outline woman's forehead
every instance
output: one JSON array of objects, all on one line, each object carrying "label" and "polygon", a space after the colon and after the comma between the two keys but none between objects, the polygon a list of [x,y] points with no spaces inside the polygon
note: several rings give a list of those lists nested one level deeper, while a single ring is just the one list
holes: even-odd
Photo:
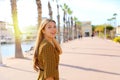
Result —
[{"label": "woman's forehead", "polygon": [[45,26],[50,25],[55,25],[55,23],[51,21],[52,22],[47,22],[49,23]]}]

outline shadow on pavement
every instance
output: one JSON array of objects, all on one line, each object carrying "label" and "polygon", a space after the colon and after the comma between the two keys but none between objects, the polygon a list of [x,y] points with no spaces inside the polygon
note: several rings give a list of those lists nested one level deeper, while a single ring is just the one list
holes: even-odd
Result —
[{"label": "shadow on pavement", "polygon": [[115,57],[120,57],[120,55],[113,55],[103,54],[99,54],[95,53],[97,54],[91,53],[86,53],[74,52],[64,52],[64,54],[76,54],[89,55],[93,55],[98,56],[102,56]]},{"label": "shadow on pavement", "polygon": [[77,66],[66,64],[60,63],[60,66],[63,66],[73,68],[83,70],[90,71],[103,73],[115,75],[120,75],[120,73],[118,73],[106,71],[95,69],[82,67],[81,66]]},{"label": "shadow on pavement", "polygon": [[33,73],[36,73],[33,71],[31,71],[19,68],[9,66],[5,65],[4,65],[0,67],[3,67],[16,70],[21,71]]}]

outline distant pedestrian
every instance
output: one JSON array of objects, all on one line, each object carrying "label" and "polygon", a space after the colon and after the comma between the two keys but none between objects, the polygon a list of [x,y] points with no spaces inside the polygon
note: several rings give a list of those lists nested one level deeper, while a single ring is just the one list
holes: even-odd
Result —
[{"label": "distant pedestrian", "polygon": [[78,35],[78,38],[80,38],[80,35]]},{"label": "distant pedestrian", "polygon": [[92,39],[94,37],[94,33],[92,33],[91,35]]},{"label": "distant pedestrian", "polygon": [[80,35],[81,40],[82,39],[82,35]]},{"label": "distant pedestrian", "polygon": [[58,68],[59,62],[59,56],[62,52],[61,48],[58,42],[56,41],[55,36],[57,32],[56,26],[56,22],[54,20],[48,19],[46,19],[42,21],[40,26],[39,27],[37,38],[35,47],[34,52],[34,56],[33,61],[34,59],[34,63],[33,65],[35,70],[39,72],[39,75],[37,80],[59,80],[59,72]]},{"label": "distant pedestrian", "polygon": [[77,36],[79,37],[77,38],[82,39],[82,35],[81,34]]}]

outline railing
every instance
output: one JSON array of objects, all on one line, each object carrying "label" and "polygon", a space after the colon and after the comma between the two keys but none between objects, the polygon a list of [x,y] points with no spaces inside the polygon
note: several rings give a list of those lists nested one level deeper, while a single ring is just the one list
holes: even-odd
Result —
[{"label": "railing", "polygon": [[2,39],[1,40],[1,44],[12,43],[14,43],[14,40]]}]

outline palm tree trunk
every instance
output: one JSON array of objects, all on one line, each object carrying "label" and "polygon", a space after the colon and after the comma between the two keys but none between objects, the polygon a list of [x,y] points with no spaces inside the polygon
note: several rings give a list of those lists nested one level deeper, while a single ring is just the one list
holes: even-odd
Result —
[{"label": "palm tree trunk", "polygon": [[52,9],[49,1],[48,0],[48,5],[49,15],[50,19],[53,19],[52,14]]},{"label": "palm tree trunk", "polygon": [[68,16],[68,39],[71,40],[71,31],[70,22],[70,18]]},{"label": "palm tree trunk", "polygon": [[65,12],[64,10],[63,22],[64,22],[63,29],[63,42],[65,42],[65,34],[66,36],[65,29]]},{"label": "palm tree trunk", "polygon": [[74,25],[75,29],[75,39],[77,39],[77,25],[75,21],[75,27]]},{"label": "palm tree trunk", "polygon": [[15,58],[23,58],[22,50],[21,45],[20,31],[18,27],[18,23],[17,10],[16,0],[11,0],[11,9],[13,22],[15,34]]},{"label": "palm tree trunk", "polygon": [[59,44],[61,42],[60,35],[60,20],[59,9],[59,5],[57,3],[57,10],[58,16],[57,14],[58,26],[58,38]]},{"label": "palm tree trunk", "polygon": [[68,20],[66,20],[66,25],[67,35],[66,38],[68,42],[69,39],[69,27]]},{"label": "palm tree trunk", "polygon": [[71,29],[72,35],[72,39],[74,39],[74,31],[73,22],[73,18],[71,16]]},{"label": "palm tree trunk", "polygon": [[38,15],[38,29],[39,27],[39,26],[42,20],[42,7],[41,0],[36,0],[37,7]]}]

